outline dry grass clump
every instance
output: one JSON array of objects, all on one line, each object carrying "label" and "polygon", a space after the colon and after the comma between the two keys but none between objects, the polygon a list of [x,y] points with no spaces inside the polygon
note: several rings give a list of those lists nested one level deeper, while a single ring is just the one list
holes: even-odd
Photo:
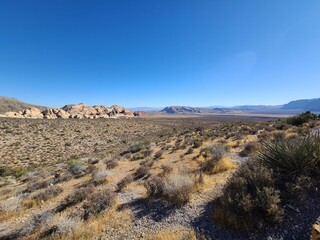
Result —
[{"label": "dry grass clump", "polygon": [[185,204],[189,202],[191,197],[192,192],[194,191],[195,183],[190,177],[184,174],[174,173],[175,174],[170,174],[166,176],[156,176],[145,182],[145,186],[147,190],[147,198],[152,201],[153,200],[160,199],[170,204],[180,206]]},{"label": "dry grass clump", "polygon": [[94,192],[87,197],[83,205],[84,213],[83,217],[85,221],[86,220],[101,213],[102,212],[110,208],[115,204],[116,200],[116,196],[115,192],[114,192],[109,189],[103,189],[95,192]]},{"label": "dry grass clump", "polygon": [[215,174],[230,170],[235,168],[235,165],[229,157],[225,156],[225,150],[222,145],[215,145],[211,147],[206,149],[206,152],[204,156],[206,156],[206,158],[204,164],[203,162],[201,167],[202,171],[208,174]]},{"label": "dry grass clump", "polygon": [[218,200],[213,213],[214,220],[218,223],[232,228],[236,230],[240,230],[246,232],[251,232],[257,230],[266,223],[274,224],[280,222],[283,216],[283,211],[280,205],[280,192],[275,189],[272,171],[264,166],[258,161],[253,160],[243,164],[240,167],[227,183],[223,191],[223,195]]}]

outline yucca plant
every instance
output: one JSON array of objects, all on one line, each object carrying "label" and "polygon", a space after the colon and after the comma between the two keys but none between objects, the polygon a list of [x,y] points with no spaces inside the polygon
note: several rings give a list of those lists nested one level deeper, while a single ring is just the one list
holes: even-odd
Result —
[{"label": "yucca plant", "polygon": [[270,167],[274,169],[283,173],[295,174],[310,174],[314,173],[319,174],[320,172],[320,140],[319,136],[308,136],[303,138],[287,139],[279,141],[269,142],[262,142],[262,149],[259,153],[258,158]]}]

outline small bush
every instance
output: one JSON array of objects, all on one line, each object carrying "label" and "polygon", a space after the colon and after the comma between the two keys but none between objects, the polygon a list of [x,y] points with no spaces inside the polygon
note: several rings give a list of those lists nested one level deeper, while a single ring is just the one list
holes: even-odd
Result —
[{"label": "small bush", "polygon": [[85,188],[81,188],[77,190],[65,198],[56,209],[57,212],[61,212],[65,210],[67,208],[77,204],[81,202],[86,199],[86,197],[92,193],[93,192],[93,188],[91,187],[87,187]]},{"label": "small bush", "polygon": [[96,186],[106,183],[107,181],[108,172],[106,171],[94,171],[91,173],[92,179],[92,183]]},{"label": "small bush", "polygon": [[215,145],[210,148],[208,148],[205,156],[207,157],[205,161],[202,165],[201,167],[202,171],[203,171],[210,174],[217,173],[217,168],[220,163],[220,166],[222,162],[221,161],[225,153],[225,152],[224,148],[220,145]]},{"label": "small bush", "polygon": [[215,221],[222,225],[230,227],[236,230],[251,232],[265,226],[264,223],[279,223],[282,219],[283,211],[280,205],[280,193],[274,187],[272,171],[263,166],[257,161],[251,161],[243,164],[227,183],[223,191],[223,195],[218,200],[215,208],[213,214]]},{"label": "small bush", "polygon": [[245,157],[249,155],[252,155],[257,152],[258,146],[259,148],[258,143],[254,142],[250,142],[246,144],[244,148],[239,154],[241,157]]},{"label": "small bush", "polygon": [[85,163],[84,163],[78,159],[72,159],[67,162],[68,166],[68,170],[71,174],[76,175],[80,175],[84,173],[86,169]]},{"label": "small bush", "polygon": [[45,180],[39,180],[35,182],[32,182],[28,183],[26,190],[23,192],[33,192],[39,189],[46,188],[55,181],[52,179],[47,179]]},{"label": "small bush", "polygon": [[113,159],[114,160],[110,160],[106,162],[106,168],[109,169],[113,169],[117,167],[119,165],[117,161]]},{"label": "small bush", "polygon": [[161,177],[157,176],[144,183],[147,190],[147,198],[150,200],[160,199],[170,204],[180,206],[185,204],[189,202],[192,193],[194,189],[194,181],[189,177],[185,175],[177,174],[172,174],[165,177]]},{"label": "small bush", "polygon": [[109,189],[104,189],[95,192],[90,195],[86,200],[83,205],[84,211],[84,217],[83,215],[84,220],[86,220],[92,217],[97,215],[113,206],[115,203],[116,198],[116,194],[112,191]]},{"label": "small bush", "polygon": [[120,192],[130,184],[130,183],[134,181],[134,177],[131,175],[129,175],[127,176],[119,182],[117,184],[117,192]]},{"label": "small bush", "polygon": [[150,173],[150,167],[146,166],[142,165],[144,166],[142,166],[135,172],[134,177],[136,179],[140,179],[150,174],[149,171]]},{"label": "small bush", "polygon": [[34,200],[41,201],[46,201],[51,198],[56,196],[63,192],[63,189],[59,186],[52,186],[40,192],[32,197]]},{"label": "small bush", "polygon": [[163,151],[161,150],[157,152],[156,152],[154,156],[155,161],[157,159],[161,159],[162,155],[163,155]]},{"label": "small bush", "polygon": [[193,147],[192,145],[193,148],[198,148],[202,146],[203,142],[203,140],[199,138],[194,138],[192,143]]}]

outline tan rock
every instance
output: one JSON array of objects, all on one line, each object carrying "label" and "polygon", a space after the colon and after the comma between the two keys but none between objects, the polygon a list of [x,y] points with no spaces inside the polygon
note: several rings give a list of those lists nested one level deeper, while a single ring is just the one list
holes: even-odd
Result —
[{"label": "tan rock", "polygon": [[26,118],[40,119],[43,118],[43,115],[39,109],[35,108],[28,108],[30,109],[26,109],[22,111],[22,115]]},{"label": "tan rock", "polygon": [[21,114],[16,112],[5,112],[7,113],[3,114],[4,117],[13,118],[23,118],[25,117]]},{"label": "tan rock", "polygon": [[54,108],[52,109],[47,109],[42,112],[44,118],[47,119],[52,119],[61,118],[66,119],[70,117],[70,114],[62,109]]}]

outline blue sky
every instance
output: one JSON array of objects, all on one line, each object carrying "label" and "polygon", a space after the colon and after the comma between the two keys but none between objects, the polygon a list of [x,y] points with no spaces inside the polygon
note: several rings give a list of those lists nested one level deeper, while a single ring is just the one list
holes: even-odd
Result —
[{"label": "blue sky", "polygon": [[55,107],[60,107],[65,104],[83,102],[89,104],[117,104],[129,107],[144,106],[160,107],[170,105],[187,105],[196,106],[258,104],[281,104],[295,99],[320,97],[320,0],[299,1],[295,0],[231,0],[173,0],[100,0],[44,0],[2,0],[0,4],[0,95],[14,97],[27,102]]}]

